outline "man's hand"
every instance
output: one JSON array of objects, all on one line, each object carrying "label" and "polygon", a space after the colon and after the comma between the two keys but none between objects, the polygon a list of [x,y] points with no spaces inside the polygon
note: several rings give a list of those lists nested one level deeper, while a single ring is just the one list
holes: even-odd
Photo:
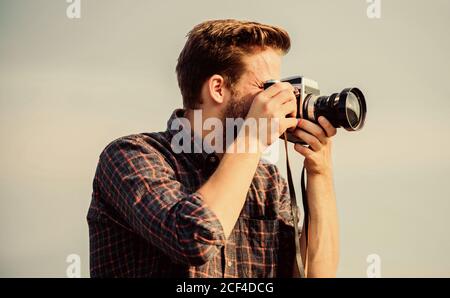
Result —
[{"label": "man's hand", "polygon": [[300,144],[294,146],[295,150],[305,157],[305,166],[309,175],[327,175],[331,176],[332,170],[331,149],[332,143],[331,138],[336,134],[337,130],[325,117],[321,116],[318,119],[320,126],[306,119],[299,119],[297,127],[293,133],[293,134],[307,143],[310,147],[306,147]]},{"label": "man's hand", "polygon": [[336,130],[324,116],[318,119],[320,126],[308,120],[301,119],[298,125],[300,129],[296,129],[293,134],[307,143],[310,147],[308,148],[296,143],[295,150],[305,157],[305,165],[307,173],[307,188],[308,204],[310,212],[308,238],[308,256],[306,256],[306,242],[305,233],[302,233],[301,242],[302,257],[305,263],[307,259],[307,277],[335,277],[339,259],[339,235],[337,213],[335,195],[333,185],[331,151],[331,138],[336,134]]},{"label": "man's hand", "polygon": [[[254,118],[257,122],[261,119],[266,119],[268,126],[266,139],[260,144],[264,149],[272,144],[288,128],[295,128],[297,125],[297,120],[294,116],[296,111],[296,98],[294,94],[294,88],[290,83],[284,82],[279,82],[274,84],[265,90],[260,92],[255,96],[249,111],[247,115],[246,119]],[[271,124],[276,124],[278,126],[276,130],[272,130]],[[271,120],[275,120],[275,122],[271,123]],[[285,117],[289,115],[292,117]]]}]

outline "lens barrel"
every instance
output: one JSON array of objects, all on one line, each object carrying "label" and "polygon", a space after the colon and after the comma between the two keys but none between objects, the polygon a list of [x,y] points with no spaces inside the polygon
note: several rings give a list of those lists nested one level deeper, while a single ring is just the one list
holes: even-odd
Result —
[{"label": "lens barrel", "polygon": [[355,131],[361,129],[364,125],[367,110],[365,98],[362,92],[357,88],[347,88],[339,93],[334,93],[329,96],[319,96],[310,94],[306,96],[302,106],[303,117],[314,122],[318,122],[318,117],[323,116],[329,120],[334,127],[342,127],[349,131]]}]

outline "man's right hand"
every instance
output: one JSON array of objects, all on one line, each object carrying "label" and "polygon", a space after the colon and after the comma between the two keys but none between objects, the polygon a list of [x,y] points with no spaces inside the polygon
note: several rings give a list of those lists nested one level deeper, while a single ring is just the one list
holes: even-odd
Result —
[{"label": "man's right hand", "polygon": [[[260,119],[266,119],[268,126],[267,133],[268,135],[265,140],[259,140],[260,145],[265,148],[269,146],[285,132],[289,128],[296,128],[298,121],[295,117],[296,111],[296,98],[294,94],[294,88],[290,83],[284,82],[277,82],[265,90],[260,92],[255,96],[246,118],[247,119],[254,118],[258,124]],[[272,129],[271,124],[279,126],[276,128]]]}]

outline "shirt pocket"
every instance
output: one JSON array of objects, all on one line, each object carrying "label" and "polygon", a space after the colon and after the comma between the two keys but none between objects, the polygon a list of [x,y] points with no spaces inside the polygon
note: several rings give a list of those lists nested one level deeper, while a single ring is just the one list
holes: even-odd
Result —
[{"label": "shirt pocket", "polygon": [[236,243],[239,249],[237,256],[240,266],[239,275],[245,277],[261,277],[265,278],[276,277],[277,272],[279,244],[278,234],[279,230],[279,220],[261,219],[239,218],[239,235],[237,243]]}]

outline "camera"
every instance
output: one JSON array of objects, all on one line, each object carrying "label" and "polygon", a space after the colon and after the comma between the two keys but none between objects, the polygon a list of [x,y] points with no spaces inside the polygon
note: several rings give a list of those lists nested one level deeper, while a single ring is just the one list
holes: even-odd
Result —
[{"label": "camera", "polygon": [[[337,128],[342,127],[349,131],[356,131],[361,129],[364,124],[367,110],[365,98],[361,90],[357,88],[344,88],[341,92],[332,94],[328,96],[320,95],[320,90],[316,81],[300,76],[294,76],[280,80],[283,82],[288,82],[294,87],[297,104],[296,118],[302,118],[317,123],[318,117],[323,116],[328,119],[333,126]],[[291,142],[305,144],[303,141],[287,132],[287,140]],[[269,80],[264,83],[264,89],[268,88],[272,85],[281,81],[275,80]]]}]

